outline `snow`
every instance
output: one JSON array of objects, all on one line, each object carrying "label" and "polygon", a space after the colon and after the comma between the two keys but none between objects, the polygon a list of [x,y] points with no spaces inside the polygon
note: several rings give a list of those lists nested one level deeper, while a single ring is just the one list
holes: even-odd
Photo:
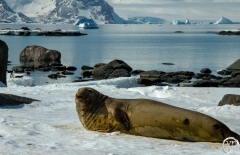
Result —
[{"label": "snow", "polygon": [[21,12],[26,15],[30,17],[36,17],[40,15],[45,15],[49,12],[55,9],[56,7],[55,5],[55,1],[53,0],[40,0],[42,1],[36,0],[32,0],[34,1],[28,4],[22,5],[18,5],[16,9],[17,12]]},{"label": "snow", "polygon": [[223,17],[222,16],[219,20],[214,23],[215,24],[233,24],[233,22],[227,18]]},{"label": "snow", "polygon": [[[239,92],[239,88],[203,88],[163,87],[157,86],[143,87],[139,87],[134,76],[129,78],[120,78],[108,80],[95,81],[80,83],[49,84],[45,85],[28,87],[23,86],[28,80],[22,78],[22,83],[16,80],[8,79],[8,87],[0,87],[0,93],[5,93],[23,96],[41,100],[40,102],[15,106],[10,106],[0,107],[0,154],[7,154],[11,155],[20,154],[28,155],[29,154],[46,154],[50,155],[63,154],[79,155],[77,154],[106,155],[142,155],[149,154],[153,155],[166,154],[185,154],[189,155],[196,154],[215,155],[227,154],[223,151],[221,143],[195,142],[196,143],[161,139],[143,137],[124,134],[118,132],[110,133],[104,133],[88,131],[83,127],[78,118],[75,108],[74,96],[78,89],[82,87],[91,87],[109,96],[117,98],[147,98],[167,103],[176,106],[201,112],[211,116],[219,120],[228,126],[233,131],[240,133],[240,106],[238,107],[229,105],[225,106],[216,106],[225,94],[235,94]],[[29,79],[30,84],[33,79]],[[240,151],[240,147],[235,154]]]},{"label": "snow", "polygon": [[186,18],[185,22],[177,20],[173,20],[172,23],[172,25],[178,25],[191,24],[189,20]]}]

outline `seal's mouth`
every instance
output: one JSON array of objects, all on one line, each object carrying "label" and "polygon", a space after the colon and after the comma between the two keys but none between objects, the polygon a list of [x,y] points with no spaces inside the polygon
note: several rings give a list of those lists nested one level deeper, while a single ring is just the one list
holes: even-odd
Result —
[{"label": "seal's mouth", "polygon": [[78,93],[80,94],[76,94],[75,99],[84,105],[89,105],[90,101],[89,103],[89,98],[88,97],[84,97],[83,93]]}]

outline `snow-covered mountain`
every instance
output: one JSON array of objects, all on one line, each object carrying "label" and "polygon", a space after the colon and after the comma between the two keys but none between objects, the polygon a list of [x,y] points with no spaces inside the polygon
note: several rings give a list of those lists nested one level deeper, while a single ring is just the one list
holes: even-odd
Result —
[{"label": "snow-covered mountain", "polygon": [[5,0],[8,5],[15,10],[23,13],[29,17],[34,18],[36,22],[43,23],[64,23],[71,24],[78,20],[82,18],[89,18],[93,19],[96,23],[100,24],[107,23],[123,23],[123,21],[114,11],[113,7],[112,7],[104,0],[96,0],[92,1],[86,0]]},{"label": "snow-covered mountain", "polygon": [[35,22],[32,19],[26,16],[22,13],[20,12],[16,12],[12,10],[4,0],[0,0],[0,22],[9,23],[13,23],[11,22],[17,23],[15,22],[19,23],[23,23],[22,22],[26,23],[30,23]]}]

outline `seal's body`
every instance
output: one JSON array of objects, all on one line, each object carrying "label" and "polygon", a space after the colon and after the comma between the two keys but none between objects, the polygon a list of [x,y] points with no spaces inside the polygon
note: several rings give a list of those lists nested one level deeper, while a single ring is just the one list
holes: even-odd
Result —
[{"label": "seal's body", "polygon": [[169,139],[199,142],[223,142],[224,139],[230,137],[234,137],[240,141],[240,136],[232,131],[225,125],[219,121],[211,117],[201,113],[173,106],[156,101],[147,99],[118,99],[109,97],[91,88],[80,88],[76,94],[76,108],[80,120],[85,128],[92,131],[109,132],[119,131],[123,133],[129,134],[149,137]]}]

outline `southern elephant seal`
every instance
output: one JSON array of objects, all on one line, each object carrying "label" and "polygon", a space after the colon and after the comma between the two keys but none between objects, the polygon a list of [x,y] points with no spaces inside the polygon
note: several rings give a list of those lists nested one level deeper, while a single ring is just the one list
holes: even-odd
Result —
[{"label": "southern elephant seal", "polygon": [[119,131],[123,133],[142,136],[158,138],[171,139],[184,141],[203,142],[223,142],[224,139],[230,137],[234,137],[240,141],[240,136],[232,131],[225,125],[219,121],[211,117],[201,113],[165,104],[157,101],[146,99],[118,99],[107,96],[93,89],[93,88],[86,87],[78,90],[75,97],[76,108],[80,121],[87,130],[105,132],[110,132]]}]

